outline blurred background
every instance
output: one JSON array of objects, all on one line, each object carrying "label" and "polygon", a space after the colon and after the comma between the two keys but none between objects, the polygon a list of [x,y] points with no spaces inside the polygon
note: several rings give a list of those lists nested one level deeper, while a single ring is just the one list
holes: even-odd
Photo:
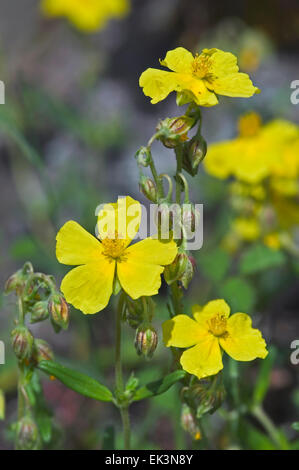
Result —
[{"label": "blurred background", "polygon": [[[55,255],[55,238],[57,230],[69,219],[74,219],[93,234],[95,223],[95,208],[99,203],[117,200],[118,195],[129,195],[147,204],[138,189],[138,174],[134,153],[152,135],[159,119],[180,114],[172,96],[153,107],[138,85],[139,76],[148,67],[159,67],[158,59],[163,58],[168,50],[181,45],[194,52],[206,47],[217,47],[237,54],[241,70],[249,74],[262,93],[248,100],[221,98],[219,106],[203,110],[203,134],[209,143],[237,136],[237,118],[245,111],[258,111],[265,121],[279,117],[299,123],[299,107],[290,103],[290,83],[299,78],[299,4],[297,0],[245,0],[241,2],[213,2],[204,0],[132,0],[130,10],[124,18],[112,19],[99,31],[89,34],[81,32],[65,19],[46,18],[41,12],[39,0],[0,0],[0,79],[6,84],[6,105],[0,105],[0,183],[1,193],[0,216],[0,285],[27,260],[31,260],[36,270],[54,275],[58,283],[67,270],[57,262]],[[204,202],[204,246],[196,256],[198,269],[191,285],[186,307],[225,295],[229,298],[233,311],[247,309],[274,349],[264,406],[275,425],[279,426],[287,443],[296,442],[296,431],[289,425],[298,418],[299,402],[298,377],[299,366],[290,364],[290,343],[299,337],[298,261],[292,260],[244,281],[239,299],[227,278],[230,262],[229,255],[219,248],[219,235],[225,230],[227,185],[201,172],[191,183],[193,202]],[[83,371],[113,386],[114,309],[112,304],[98,315],[86,317],[72,308],[69,330],[56,335],[48,321],[31,326],[34,335],[46,339],[51,345],[58,361]],[[121,433],[118,413],[111,406],[90,400],[43,376],[43,389],[57,425],[57,439],[52,448],[73,449],[100,449],[104,431],[111,426],[115,427],[117,446],[121,447]],[[198,447],[179,425],[181,411],[177,388],[173,387],[167,394],[132,406],[133,449],[186,449]],[[13,448],[7,425],[14,420],[16,412],[17,365],[9,343],[15,309],[15,298],[0,293],[0,339],[6,343],[6,364],[0,366],[0,387],[6,395],[6,420],[0,422],[0,449]],[[244,449],[272,448],[259,423],[249,416],[239,431],[237,444],[222,416],[214,414],[207,425],[212,447],[221,449],[236,445]],[[127,372],[133,370],[142,383],[161,377],[170,367],[170,353],[161,345],[150,363],[138,357],[133,346],[135,332],[126,326],[124,354]],[[260,372],[258,364],[239,366],[244,397],[251,395]],[[156,143],[153,147],[159,172],[174,173],[174,161],[170,151]],[[160,332],[161,321],[168,316],[163,296],[157,305],[156,323]]]}]

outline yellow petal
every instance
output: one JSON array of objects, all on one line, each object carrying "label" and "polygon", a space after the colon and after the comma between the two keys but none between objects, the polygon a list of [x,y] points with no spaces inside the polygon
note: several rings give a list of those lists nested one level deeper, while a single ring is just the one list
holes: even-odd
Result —
[{"label": "yellow petal", "polygon": [[124,198],[119,198],[116,203],[105,204],[98,213],[98,220],[97,227],[100,239],[109,238],[113,238],[115,237],[126,240],[125,246],[127,246],[136,235],[139,229],[141,218],[141,206],[139,202],[128,196]]},{"label": "yellow petal", "polygon": [[86,314],[94,314],[105,308],[109,301],[112,291],[115,268],[115,262],[111,262],[106,258],[103,255],[101,261],[96,263],[90,263],[73,269],[63,278],[61,285],[61,290],[69,303]]},{"label": "yellow petal", "polygon": [[125,252],[125,256],[128,256],[133,261],[142,263],[160,265],[164,266],[170,264],[174,259],[177,253],[177,245],[173,240],[169,242],[164,242],[150,237],[134,244],[127,248]]},{"label": "yellow petal", "polygon": [[200,379],[209,376],[217,374],[223,367],[221,352],[218,340],[213,336],[208,334],[195,346],[185,351],[182,355],[180,361],[183,369],[187,371],[187,372],[196,376]]},{"label": "yellow petal", "polygon": [[218,78],[214,80],[207,86],[218,94],[231,97],[250,97],[259,91],[257,87],[253,86],[252,82],[247,74],[243,73],[234,73],[236,74],[227,75]]},{"label": "yellow petal", "polygon": [[226,318],[230,315],[230,308],[226,302],[220,299],[208,302],[205,306],[201,307],[195,305],[192,310],[192,313],[196,321],[200,325],[201,329],[207,333],[210,329],[209,322],[212,318],[216,316],[217,314]]},{"label": "yellow petal", "polygon": [[228,336],[220,338],[220,346],[234,359],[240,361],[250,361],[258,357],[263,358],[267,356],[268,352],[266,349],[266,344],[259,330],[252,328],[252,323],[251,319],[247,314],[241,313],[237,313],[228,318],[227,327]]},{"label": "yellow petal", "polygon": [[140,87],[142,87],[145,95],[151,98],[151,103],[155,104],[161,101],[167,97],[172,91],[181,91],[181,87],[178,82],[176,73],[150,68],[144,71],[140,77],[139,82]]},{"label": "yellow petal", "polygon": [[203,54],[208,54],[211,58],[210,62],[211,62],[210,72],[218,77],[221,77],[227,75],[233,74],[238,72],[239,70],[237,63],[237,57],[229,52],[222,51],[218,49],[204,49]]},{"label": "yellow petal", "polygon": [[164,60],[160,60],[161,65],[163,65],[176,72],[187,73],[192,73],[192,65],[194,58],[191,52],[182,47],[179,47],[173,50],[168,51]]},{"label": "yellow petal", "polygon": [[117,263],[117,274],[121,285],[124,290],[131,298],[136,299],[142,296],[147,296],[156,295],[161,285],[161,275],[164,270],[164,267],[153,264],[146,264],[141,261],[135,260],[134,258],[128,257],[128,259]]},{"label": "yellow petal", "polygon": [[56,237],[57,242],[56,249],[56,255],[59,262],[64,264],[73,265],[86,264],[102,258],[102,247],[99,241],[76,222],[72,221],[67,221],[59,231]]},{"label": "yellow petal", "polygon": [[167,347],[172,346],[179,347],[183,348],[193,346],[199,342],[203,335],[202,329],[200,327],[193,319],[186,315],[178,315],[169,320],[165,321],[162,326],[163,332],[163,341]]}]

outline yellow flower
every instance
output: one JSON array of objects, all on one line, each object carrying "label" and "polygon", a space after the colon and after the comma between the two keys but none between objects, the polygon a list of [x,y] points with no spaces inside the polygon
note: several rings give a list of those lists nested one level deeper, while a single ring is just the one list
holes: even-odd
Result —
[{"label": "yellow flower", "polygon": [[212,106],[218,104],[218,99],[216,95],[221,95],[233,97],[250,97],[259,91],[252,83],[248,75],[244,73],[239,73],[239,68],[237,64],[237,58],[232,54],[215,48],[211,49],[204,49],[200,55],[196,53],[195,57],[189,51],[182,47],[179,47],[175,49],[167,52],[165,59],[160,61],[162,65],[172,70],[171,72],[152,68],[147,69],[140,77],[139,83],[142,88],[145,95],[151,97],[151,103],[155,104],[164,99],[173,91],[178,92],[177,99],[179,104],[184,104],[193,101],[198,105],[203,106]]},{"label": "yellow flower", "polygon": [[107,21],[114,17],[117,18],[122,18],[129,12],[129,0],[42,0],[41,7],[42,11],[46,16],[53,17],[57,17],[64,16],[79,29],[86,32],[93,32],[102,28],[106,25]]},{"label": "yellow flower", "polygon": [[266,235],[263,240],[265,245],[274,250],[279,250],[281,247],[281,243],[279,235],[279,233],[274,232]]},{"label": "yellow flower", "polygon": [[260,231],[260,226],[257,219],[254,217],[237,217],[233,222],[232,224],[233,228],[241,239],[249,241],[252,241],[258,239],[260,235],[261,229]]},{"label": "yellow flower", "polygon": [[255,113],[248,113],[240,118],[239,125],[239,136],[232,140],[213,144],[209,146],[208,152],[204,162],[205,168],[208,173],[218,178],[223,179],[233,176],[240,181],[252,185],[256,185],[262,182],[265,178],[277,176],[288,178],[298,177],[299,173],[299,127],[290,122],[281,120],[275,120],[270,122],[263,126],[260,117]]},{"label": "yellow flower", "polygon": [[217,374],[223,367],[222,358],[222,349],[230,356],[234,359],[240,361],[251,361],[258,357],[264,359],[267,355],[266,344],[259,330],[252,328],[251,319],[247,314],[241,313],[236,313],[230,317],[230,308],[224,300],[214,300],[209,302],[202,308],[196,305],[193,308],[193,312],[194,320],[186,315],[178,315],[163,324],[163,336],[166,346],[172,346],[182,348],[190,348],[183,352],[180,361],[183,369],[189,373],[195,375],[200,379],[209,376]]},{"label": "yellow flower", "polygon": [[155,238],[148,238],[130,246],[128,246],[138,232],[141,218],[141,208],[140,203],[129,197],[118,199],[117,203],[105,205],[99,213],[97,227],[100,241],[89,233],[77,223],[69,220],[60,230],[57,235],[56,255],[59,262],[70,265],[79,265],[68,273],[61,282],[61,289],[67,301],[87,315],[96,313],[106,307],[114,288],[116,277],[124,291],[132,298],[136,299],[142,296],[149,296],[157,294],[161,284],[161,274],[164,270],[164,266],[170,264],[174,259],[177,253],[177,247],[174,241],[164,243]]}]

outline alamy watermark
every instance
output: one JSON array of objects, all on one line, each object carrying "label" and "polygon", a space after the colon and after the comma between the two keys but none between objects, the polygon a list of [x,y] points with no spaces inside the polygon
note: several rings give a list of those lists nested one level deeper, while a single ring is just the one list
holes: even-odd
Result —
[{"label": "alamy watermark", "polygon": [[6,364],[5,363],[5,346],[4,342],[0,340],[0,365]]},{"label": "alamy watermark", "polygon": [[203,204],[181,204],[172,203],[150,204],[149,209],[137,202],[129,205],[126,204],[126,198],[119,196],[118,200],[117,211],[115,204],[100,204],[96,209],[95,215],[98,217],[95,233],[98,238],[123,239],[137,239],[142,240],[148,237],[157,238],[161,240],[168,240],[171,238],[184,242],[185,249],[190,250],[199,250],[203,244]]},{"label": "alamy watermark", "polygon": [[5,86],[4,82],[0,80],[0,105],[3,104],[5,104]]},{"label": "alamy watermark", "polygon": [[294,350],[291,354],[290,357],[290,361],[292,365],[298,365],[299,363],[299,340],[297,339],[295,340],[293,340],[290,345],[290,348]]},{"label": "alamy watermark", "polygon": [[290,100],[293,105],[295,105],[299,104],[299,80],[295,80],[291,82],[290,87],[290,88],[294,90],[291,94],[290,96]]}]

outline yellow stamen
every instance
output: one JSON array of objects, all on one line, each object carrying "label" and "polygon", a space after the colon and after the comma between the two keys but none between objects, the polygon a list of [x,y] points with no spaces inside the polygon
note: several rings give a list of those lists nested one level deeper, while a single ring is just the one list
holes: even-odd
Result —
[{"label": "yellow stamen", "polygon": [[123,254],[127,244],[127,242],[125,239],[119,238],[117,233],[115,233],[114,238],[110,237],[105,238],[102,240],[102,244],[104,249],[103,252],[104,256],[105,256],[112,260],[124,261],[126,259]]},{"label": "yellow stamen", "polygon": [[211,68],[212,62],[211,64],[211,59],[209,56],[201,55],[196,54],[192,65],[193,73],[199,78],[204,79],[202,78],[208,79],[212,77],[212,74],[210,73],[209,72]]},{"label": "yellow stamen", "polygon": [[227,321],[225,317],[222,315],[218,314],[214,317],[208,322],[209,326],[209,330],[214,336],[219,337],[227,336],[228,334],[227,329],[226,331],[227,325]]}]

